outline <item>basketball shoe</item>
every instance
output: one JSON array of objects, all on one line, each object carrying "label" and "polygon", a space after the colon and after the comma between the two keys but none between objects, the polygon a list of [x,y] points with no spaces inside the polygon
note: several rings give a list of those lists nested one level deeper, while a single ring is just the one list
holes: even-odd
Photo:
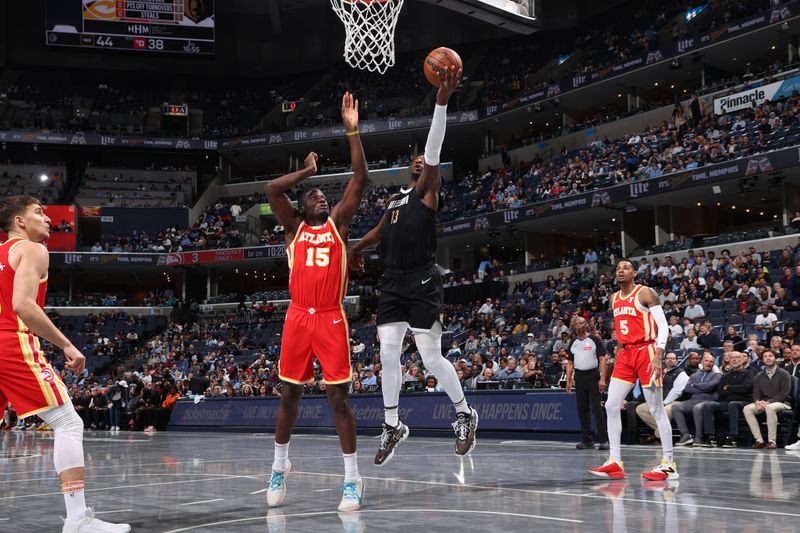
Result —
[{"label": "basketball shoe", "polygon": [[608,460],[600,467],[589,469],[588,472],[592,475],[603,478],[620,479],[624,478],[625,474],[623,462],[617,460],[609,456]]},{"label": "basketball shoe", "polygon": [[273,470],[270,480],[266,496],[268,505],[272,507],[278,506],[282,504],[284,500],[286,492],[286,488],[285,479],[291,471],[291,462],[287,461],[286,468],[282,471]]},{"label": "basketball shoe", "polygon": [[479,418],[477,412],[474,408],[470,408],[470,413],[457,413],[456,420],[452,425],[457,438],[455,445],[455,455],[462,456],[469,454],[474,448],[476,444],[476,434]]},{"label": "basketball shoe", "polygon": [[354,482],[345,482],[343,485],[343,493],[341,501],[338,507],[338,511],[343,512],[357,511],[362,505],[364,486],[363,480],[360,478]]},{"label": "basketball shoe", "polygon": [[642,473],[642,477],[647,480],[653,481],[676,480],[680,477],[677,471],[677,466],[675,462],[670,462],[665,459],[662,459],[661,463],[649,471]]},{"label": "basketball shoe", "polygon": [[127,533],[131,531],[130,525],[126,524],[115,524],[103,521],[95,518],[95,514],[92,508],[87,508],[86,512],[83,518],[76,520],[65,519],[63,524],[62,533]]},{"label": "basketball shoe", "polygon": [[382,426],[382,433],[380,438],[381,442],[374,461],[377,466],[381,466],[388,462],[393,456],[396,447],[407,439],[410,432],[409,428],[400,421],[397,427],[392,427],[385,423]]}]

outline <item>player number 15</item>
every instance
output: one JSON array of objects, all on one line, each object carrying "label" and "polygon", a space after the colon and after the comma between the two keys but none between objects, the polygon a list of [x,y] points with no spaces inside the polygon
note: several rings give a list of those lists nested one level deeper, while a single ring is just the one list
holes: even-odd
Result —
[{"label": "player number 15", "polygon": [[306,266],[311,267],[315,266],[322,267],[327,267],[330,261],[328,248],[308,248],[307,251]]}]

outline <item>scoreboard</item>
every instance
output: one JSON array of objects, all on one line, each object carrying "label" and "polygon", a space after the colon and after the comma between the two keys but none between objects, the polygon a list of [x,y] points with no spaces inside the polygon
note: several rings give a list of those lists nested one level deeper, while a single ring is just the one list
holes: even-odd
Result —
[{"label": "scoreboard", "polygon": [[214,54],[215,34],[214,0],[46,0],[46,45],[58,46],[150,52],[166,52],[190,55]]}]

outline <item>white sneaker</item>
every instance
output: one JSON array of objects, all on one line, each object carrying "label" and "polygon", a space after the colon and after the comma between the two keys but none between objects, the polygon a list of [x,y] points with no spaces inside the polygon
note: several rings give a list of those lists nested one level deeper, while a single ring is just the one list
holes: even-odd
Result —
[{"label": "white sneaker", "polygon": [[62,533],[127,533],[131,531],[130,525],[126,524],[114,524],[97,519],[92,508],[87,508],[85,516],[79,520],[73,520],[65,519],[63,524]]},{"label": "white sneaker", "polygon": [[338,507],[338,511],[343,512],[357,511],[362,505],[364,486],[363,480],[360,478],[354,482],[347,482],[343,484],[343,493],[341,501]]},{"label": "white sneaker", "polygon": [[291,462],[287,460],[287,465],[285,470],[281,471],[273,470],[270,480],[266,496],[268,505],[272,507],[278,506],[282,504],[285,498],[286,490],[285,480],[291,469]]},{"label": "white sneaker", "polygon": [[786,445],[785,448],[787,450],[800,450],[800,440],[799,438],[796,442],[790,445]]}]

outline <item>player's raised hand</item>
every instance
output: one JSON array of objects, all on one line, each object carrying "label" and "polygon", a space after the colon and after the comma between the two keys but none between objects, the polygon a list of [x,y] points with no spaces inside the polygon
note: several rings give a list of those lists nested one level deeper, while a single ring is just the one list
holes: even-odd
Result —
[{"label": "player's raised hand", "polygon": [[85,356],[73,345],[71,345],[63,349],[66,360],[65,366],[77,375],[81,373],[85,366]]},{"label": "player's raised hand", "polygon": [[304,161],[305,169],[309,171],[311,175],[316,174],[317,170],[317,162],[319,158],[318,154],[312,151],[307,156]]},{"label": "player's raised hand", "polygon": [[441,83],[437,92],[436,99],[436,103],[439,105],[446,105],[450,98],[457,88],[464,69],[457,69],[455,65],[451,65],[447,71],[443,75],[441,79]]},{"label": "player's raised hand", "polygon": [[348,91],[343,94],[341,112],[343,124],[347,132],[357,131],[358,127],[359,111],[358,113],[359,105],[358,100]]},{"label": "player's raised hand", "polygon": [[348,263],[351,270],[359,272],[364,272],[365,268],[364,263],[364,256],[358,251],[351,249],[348,259]]}]

